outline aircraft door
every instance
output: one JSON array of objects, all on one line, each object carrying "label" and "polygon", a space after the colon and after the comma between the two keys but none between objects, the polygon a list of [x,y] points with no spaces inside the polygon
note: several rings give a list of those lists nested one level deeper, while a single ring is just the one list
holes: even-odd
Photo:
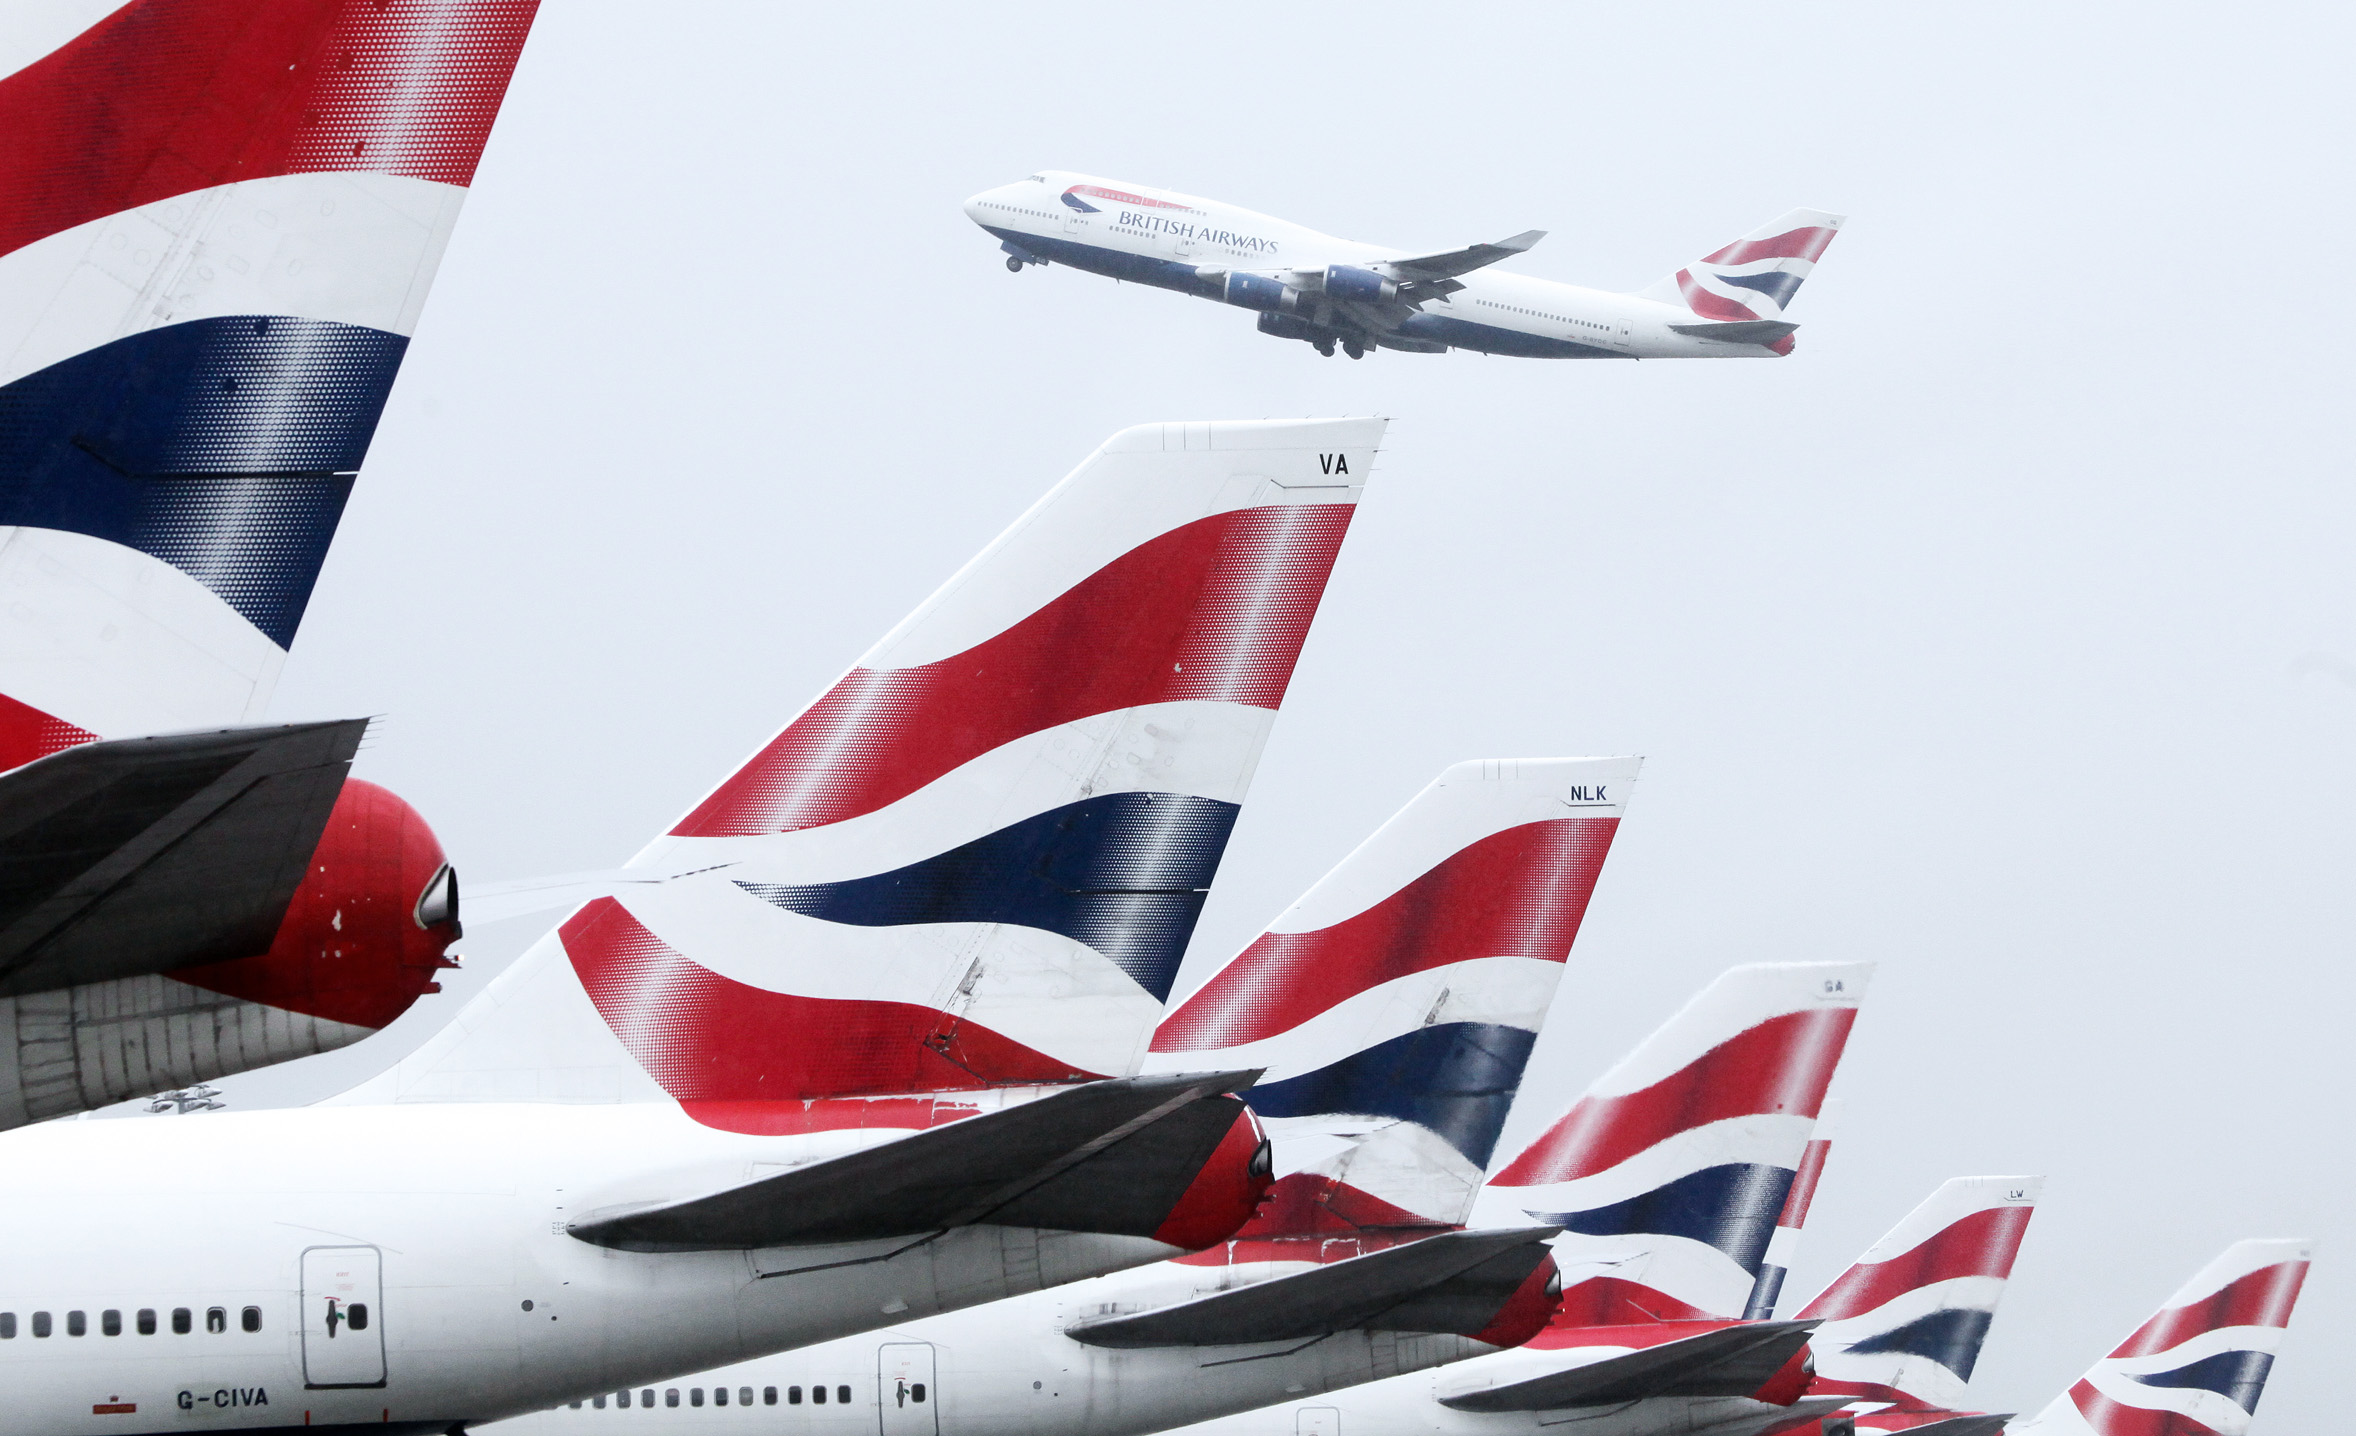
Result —
[{"label": "aircraft door", "polygon": [[930,1343],[883,1343],[878,1349],[880,1436],[938,1436],[935,1348]]},{"label": "aircraft door", "polygon": [[374,1247],[343,1246],[306,1248],[301,1257],[302,1348],[306,1384],[310,1387],[372,1387],[385,1385],[386,1368],[381,1310],[381,1253]]},{"label": "aircraft door", "polygon": [[1610,338],[1613,345],[1621,349],[1632,349],[1632,320],[1624,315],[1615,320]]},{"label": "aircraft door", "polygon": [[1327,1407],[1304,1407],[1299,1409],[1296,1419],[1296,1436],[1340,1436],[1339,1412],[1337,1408]]}]

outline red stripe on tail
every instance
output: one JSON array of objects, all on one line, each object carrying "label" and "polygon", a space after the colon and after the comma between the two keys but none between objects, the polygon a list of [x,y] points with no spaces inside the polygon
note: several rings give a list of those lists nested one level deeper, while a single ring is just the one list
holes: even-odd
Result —
[{"label": "red stripe on tail", "polygon": [[[590,901],[558,929],[569,960],[603,1019],[648,1074],[695,1116],[699,1103],[750,1103],[1084,1081],[1097,1078],[971,1022],[954,1021],[932,1008],[899,1002],[811,998],[752,987],[703,968],[666,945],[611,897]],[[735,1118],[711,1124],[740,1131]]]},{"label": "red stripe on tail", "polygon": [[330,171],[402,175],[468,186],[537,7],[537,0],[136,0],[0,85],[0,254],[105,215],[218,185],[285,174]]},{"label": "red stripe on tail", "polygon": [[1272,506],[1211,516],[1159,535],[1107,565],[1005,631],[955,656],[910,669],[855,669],[677,825],[677,836],[741,836],[821,826],[882,808],[970,760],[1023,736],[1104,713],[1151,703],[1205,700],[1278,708],[1352,515],[1353,505]]}]

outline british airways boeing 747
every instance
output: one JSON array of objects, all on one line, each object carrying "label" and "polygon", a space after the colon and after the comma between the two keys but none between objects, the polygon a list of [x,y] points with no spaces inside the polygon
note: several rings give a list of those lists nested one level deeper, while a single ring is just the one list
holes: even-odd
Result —
[{"label": "british airways boeing 747", "polygon": [[1055,263],[1255,310],[1262,333],[1307,342],[1329,358],[1338,347],[1355,359],[1378,347],[1422,354],[1461,348],[1512,356],[1562,358],[1769,357],[1790,353],[1796,327],[1784,311],[1842,224],[1844,216],[1796,209],[1633,294],[1612,293],[1488,269],[1534,246],[1542,230],[1440,253],[1412,254],[1334,237],[1264,215],[1179,193],[1049,170],[975,196],[964,205],[967,215],[1001,242],[1009,270]]}]

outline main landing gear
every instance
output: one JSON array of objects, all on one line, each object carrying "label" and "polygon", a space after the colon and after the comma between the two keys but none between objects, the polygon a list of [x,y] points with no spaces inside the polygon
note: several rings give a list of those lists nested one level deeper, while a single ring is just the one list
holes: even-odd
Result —
[{"label": "main landing gear", "polygon": [[1021,259],[1010,256],[1005,261],[1005,265],[1010,273],[1020,274],[1024,267],[1024,263]]},{"label": "main landing gear", "polygon": [[1345,340],[1342,347],[1345,353],[1353,360],[1361,360],[1365,355],[1365,348],[1355,340]]},{"label": "main landing gear", "polygon": [[1314,346],[1321,356],[1331,358],[1335,352],[1335,342],[1330,339],[1320,339],[1314,342]]}]

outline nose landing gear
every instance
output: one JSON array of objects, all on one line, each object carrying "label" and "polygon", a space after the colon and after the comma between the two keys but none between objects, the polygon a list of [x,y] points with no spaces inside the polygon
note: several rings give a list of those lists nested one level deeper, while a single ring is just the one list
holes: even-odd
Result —
[{"label": "nose landing gear", "polygon": [[1005,265],[1010,273],[1021,273],[1024,267],[1023,260],[1010,256],[1005,261]]}]

